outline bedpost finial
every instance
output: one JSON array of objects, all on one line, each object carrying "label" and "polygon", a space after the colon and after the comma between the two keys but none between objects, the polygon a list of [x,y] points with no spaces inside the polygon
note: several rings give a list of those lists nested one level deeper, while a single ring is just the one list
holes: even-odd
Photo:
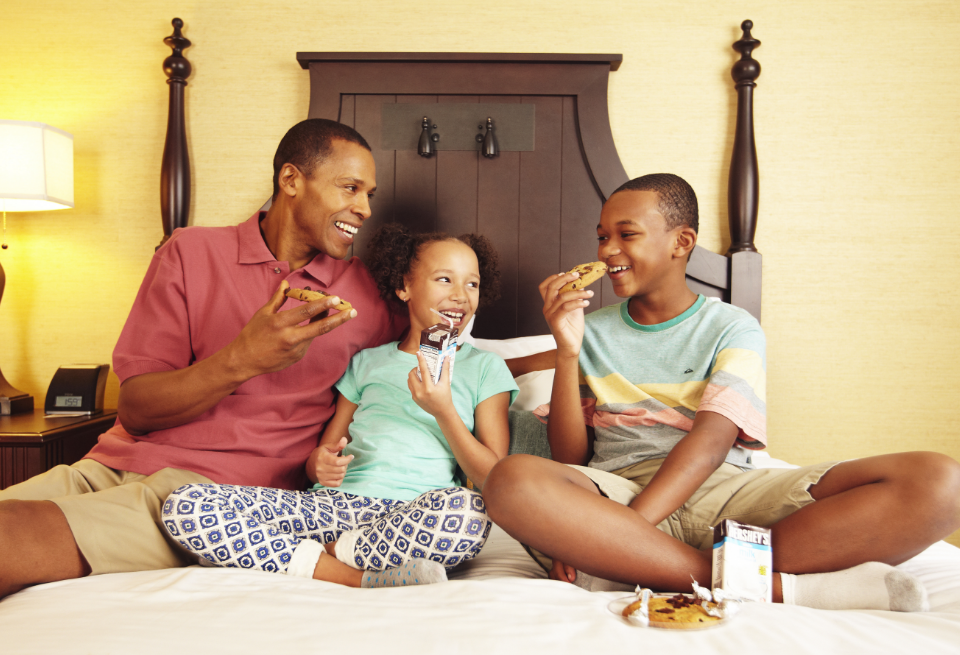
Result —
[{"label": "bedpost finial", "polygon": [[164,39],[164,43],[173,49],[172,54],[163,61],[163,70],[169,79],[168,83],[173,81],[186,84],[186,80],[192,72],[192,68],[188,60],[182,55],[182,51],[191,45],[190,40],[182,36],[181,30],[184,22],[179,18],[174,18],[172,22],[174,33]]},{"label": "bedpost finial", "polygon": [[164,39],[164,43],[173,49],[173,56],[178,57],[182,56],[182,51],[191,45],[190,40],[182,36],[181,30],[183,26],[183,21],[179,18],[174,18],[172,22],[174,29],[174,33]]},{"label": "bedpost finial", "polygon": [[740,60],[733,66],[732,75],[737,85],[746,84],[753,86],[755,81],[760,76],[760,64],[752,58],[752,51],[761,45],[760,41],[752,37],[751,32],[753,25],[752,20],[744,20],[741,25],[743,32],[742,38],[733,44],[732,48],[741,54]]}]

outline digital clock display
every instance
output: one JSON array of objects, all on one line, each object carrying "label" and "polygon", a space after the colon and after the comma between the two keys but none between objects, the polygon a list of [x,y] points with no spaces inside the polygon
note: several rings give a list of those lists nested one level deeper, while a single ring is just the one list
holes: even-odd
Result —
[{"label": "digital clock display", "polygon": [[83,400],[82,396],[57,396],[55,404],[56,408],[79,408],[82,406]]}]

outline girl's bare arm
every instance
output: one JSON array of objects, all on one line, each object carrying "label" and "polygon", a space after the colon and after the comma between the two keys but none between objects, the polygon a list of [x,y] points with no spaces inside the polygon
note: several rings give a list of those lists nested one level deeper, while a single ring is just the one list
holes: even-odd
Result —
[{"label": "girl's bare arm", "polygon": [[318,446],[311,454],[306,463],[306,472],[309,479],[329,487],[338,486],[342,481],[348,465],[354,456],[341,457],[339,454],[350,440],[348,429],[358,406],[340,394],[334,415],[327,424]]}]

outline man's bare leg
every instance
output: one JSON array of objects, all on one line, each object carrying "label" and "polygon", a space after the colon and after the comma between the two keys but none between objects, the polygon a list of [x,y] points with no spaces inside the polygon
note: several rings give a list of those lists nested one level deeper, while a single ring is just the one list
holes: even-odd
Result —
[{"label": "man's bare leg", "polygon": [[49,501],[30,501],[11,500],[0,502],[0,599],[31,585],[87,576],[90,572],[90,568],[78,547],[64,515],[57,505]]}]

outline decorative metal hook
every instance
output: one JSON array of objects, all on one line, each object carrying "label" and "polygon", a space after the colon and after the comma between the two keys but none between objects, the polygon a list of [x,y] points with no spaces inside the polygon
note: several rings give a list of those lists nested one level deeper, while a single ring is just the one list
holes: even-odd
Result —
[{"label": "decorative metal hook", "polygon": [[487,158],[492,158],[497,156],[499,151],[494,133],[493,119],[489,116],[486,121],[486,132],[483,138],[482,147],[483,156]]},{"label": "decorative metal hook", "polygon": [[[423,157],[429,157],[433,155],[435,148],[433,144],[439,141],[439,134],[430,134],[431,125],[428,117],[424,117],[422,121],[420,138],[418,144],[418,154]],[[437,127],[434,123],[433,127],[434,129]]]}]

